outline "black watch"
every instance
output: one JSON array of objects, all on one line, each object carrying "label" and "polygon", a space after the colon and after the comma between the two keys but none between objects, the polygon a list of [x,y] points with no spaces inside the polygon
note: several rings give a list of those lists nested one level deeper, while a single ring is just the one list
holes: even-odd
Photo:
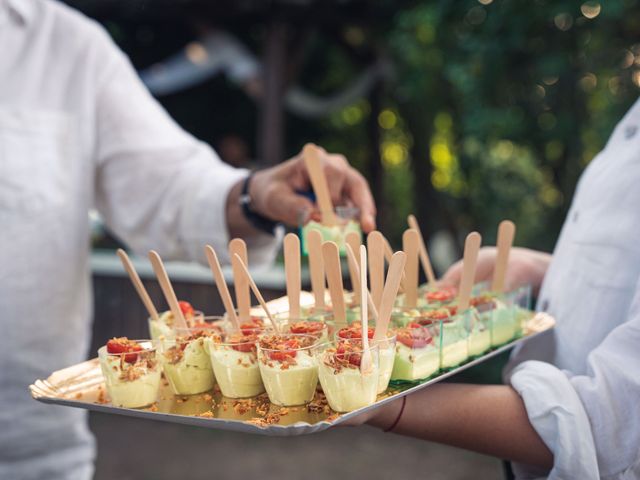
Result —
[{"label": "black watch", "polygon": [[243,213],[248,222],[257,229],[268,234],[273,235],[275,234],[275,229],[280,224],[256,212],[251,209],[251,197],[249,194],[249,189],[250,183],[253,177],[253,172],[243,181],[239,202]]}]

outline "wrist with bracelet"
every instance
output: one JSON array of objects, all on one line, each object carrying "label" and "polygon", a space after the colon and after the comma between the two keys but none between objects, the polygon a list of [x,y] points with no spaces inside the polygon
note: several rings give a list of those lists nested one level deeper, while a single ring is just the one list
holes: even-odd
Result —
[{"label": "wrist with bracelet", "polygon": [[279,223],[270,219],[263,215],[255,211],[252,207],[252,198],[249,192],[250,186],[254,174],[252,171],[245,179],[242,184],[241,192],[239,198],[239,202],[242,212],[249,224],[258,230],[271,235],[275,235],[275,230]]}]

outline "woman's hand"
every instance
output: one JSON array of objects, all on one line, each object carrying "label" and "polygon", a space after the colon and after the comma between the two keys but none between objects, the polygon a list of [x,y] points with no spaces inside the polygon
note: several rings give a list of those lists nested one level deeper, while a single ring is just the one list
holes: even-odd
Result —
[{"label": "woman's hand", "polygon": [[[543,279],[551,260],[551,255],[543,252],[517,247],[511,249],[505,280],[505,289],[510,290],[530,283],[534,294],[538,293]],[[479,253],[477,264],[475,282],[492,281],[497,252],[496,247],[483,247]],[[458,286],[462,272],[462,261],[460,260],[451,266],[440,280],[442,285]]]}]

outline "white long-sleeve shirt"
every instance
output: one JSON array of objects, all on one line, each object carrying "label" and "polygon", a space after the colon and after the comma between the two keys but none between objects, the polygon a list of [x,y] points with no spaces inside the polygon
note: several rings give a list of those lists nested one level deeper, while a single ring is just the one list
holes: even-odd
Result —
[{"label": "white long-sleeve shirt", "polygon": [[[543,283],[539,299],[539,308],[553,314],[558,322],[556,328],[546,336],[528,342],[514,352],[508,370],[511,384],[523,397],[531,423],[554,455],[554,466],[548,478],[585,480],[601,478],[613,480],[640,479],[640,101],[638,101],[617,126],[603,151],[592,161],[582,176]],[[546,473],[516,464],[517,477],[524,479],[544,477]]]},{"label": "white long-sleeve shirt", "polygon": [[[96,206],[112,231],[141,254],[153,247],[166,258],[201,259],[203,246],[210,242],[224,259],[228,237],[224,210],[229,189],[248,173],[224,165],[213,151],[178,127],[144,89],[128,61],[98,24],[61,4],[45,0],[0,0],[0,479],[83,479],[91,477],[94,448],[83,411],[43,405],[30,399],[27,387],[37,377],[86,359],[91,327],[90,252],[88,210]],[[253,264],[270,260],[277,247],[273,239],[261,234],[249,241]]]}]

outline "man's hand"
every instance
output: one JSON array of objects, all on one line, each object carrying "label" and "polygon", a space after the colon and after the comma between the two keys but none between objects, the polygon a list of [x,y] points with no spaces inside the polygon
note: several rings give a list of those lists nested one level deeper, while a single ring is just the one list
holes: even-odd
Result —
[{"label": "man's hand", "polygon": [[[256,172],[251,182],[249,193],[252,199],[251,208],[257,213],[276,221],[292,226],[298,226],[301,213],[310,212],[316,207],[309,199],[296,193],[296,191],[306,191],[310,189],[310,182],[302,155],[297,156],[277,166]],[[365,234],[376,228],[375,216],[376,212],[375,204],[367,182],[363,176],[351,166],[342,154],[330,154],[320,148],[325,172],[333,205],[349,205],[357,207],[360,211],[360,222]]]},{"label": "man's hand", "polygon": [[[524,248],[515,247],[511,249],[505,280],[505,289],[510,290],[531,283],[534,294],[538,293],[543,279],[551,260],[551,255],[546,253]],[[476,270],[475,282],[492,281],[497,252],[496,247],[483,247],[479,253]],[[440,284],[458,286],[462,272],[462,261],[458,261],[449,268],[441,280]]]}]

